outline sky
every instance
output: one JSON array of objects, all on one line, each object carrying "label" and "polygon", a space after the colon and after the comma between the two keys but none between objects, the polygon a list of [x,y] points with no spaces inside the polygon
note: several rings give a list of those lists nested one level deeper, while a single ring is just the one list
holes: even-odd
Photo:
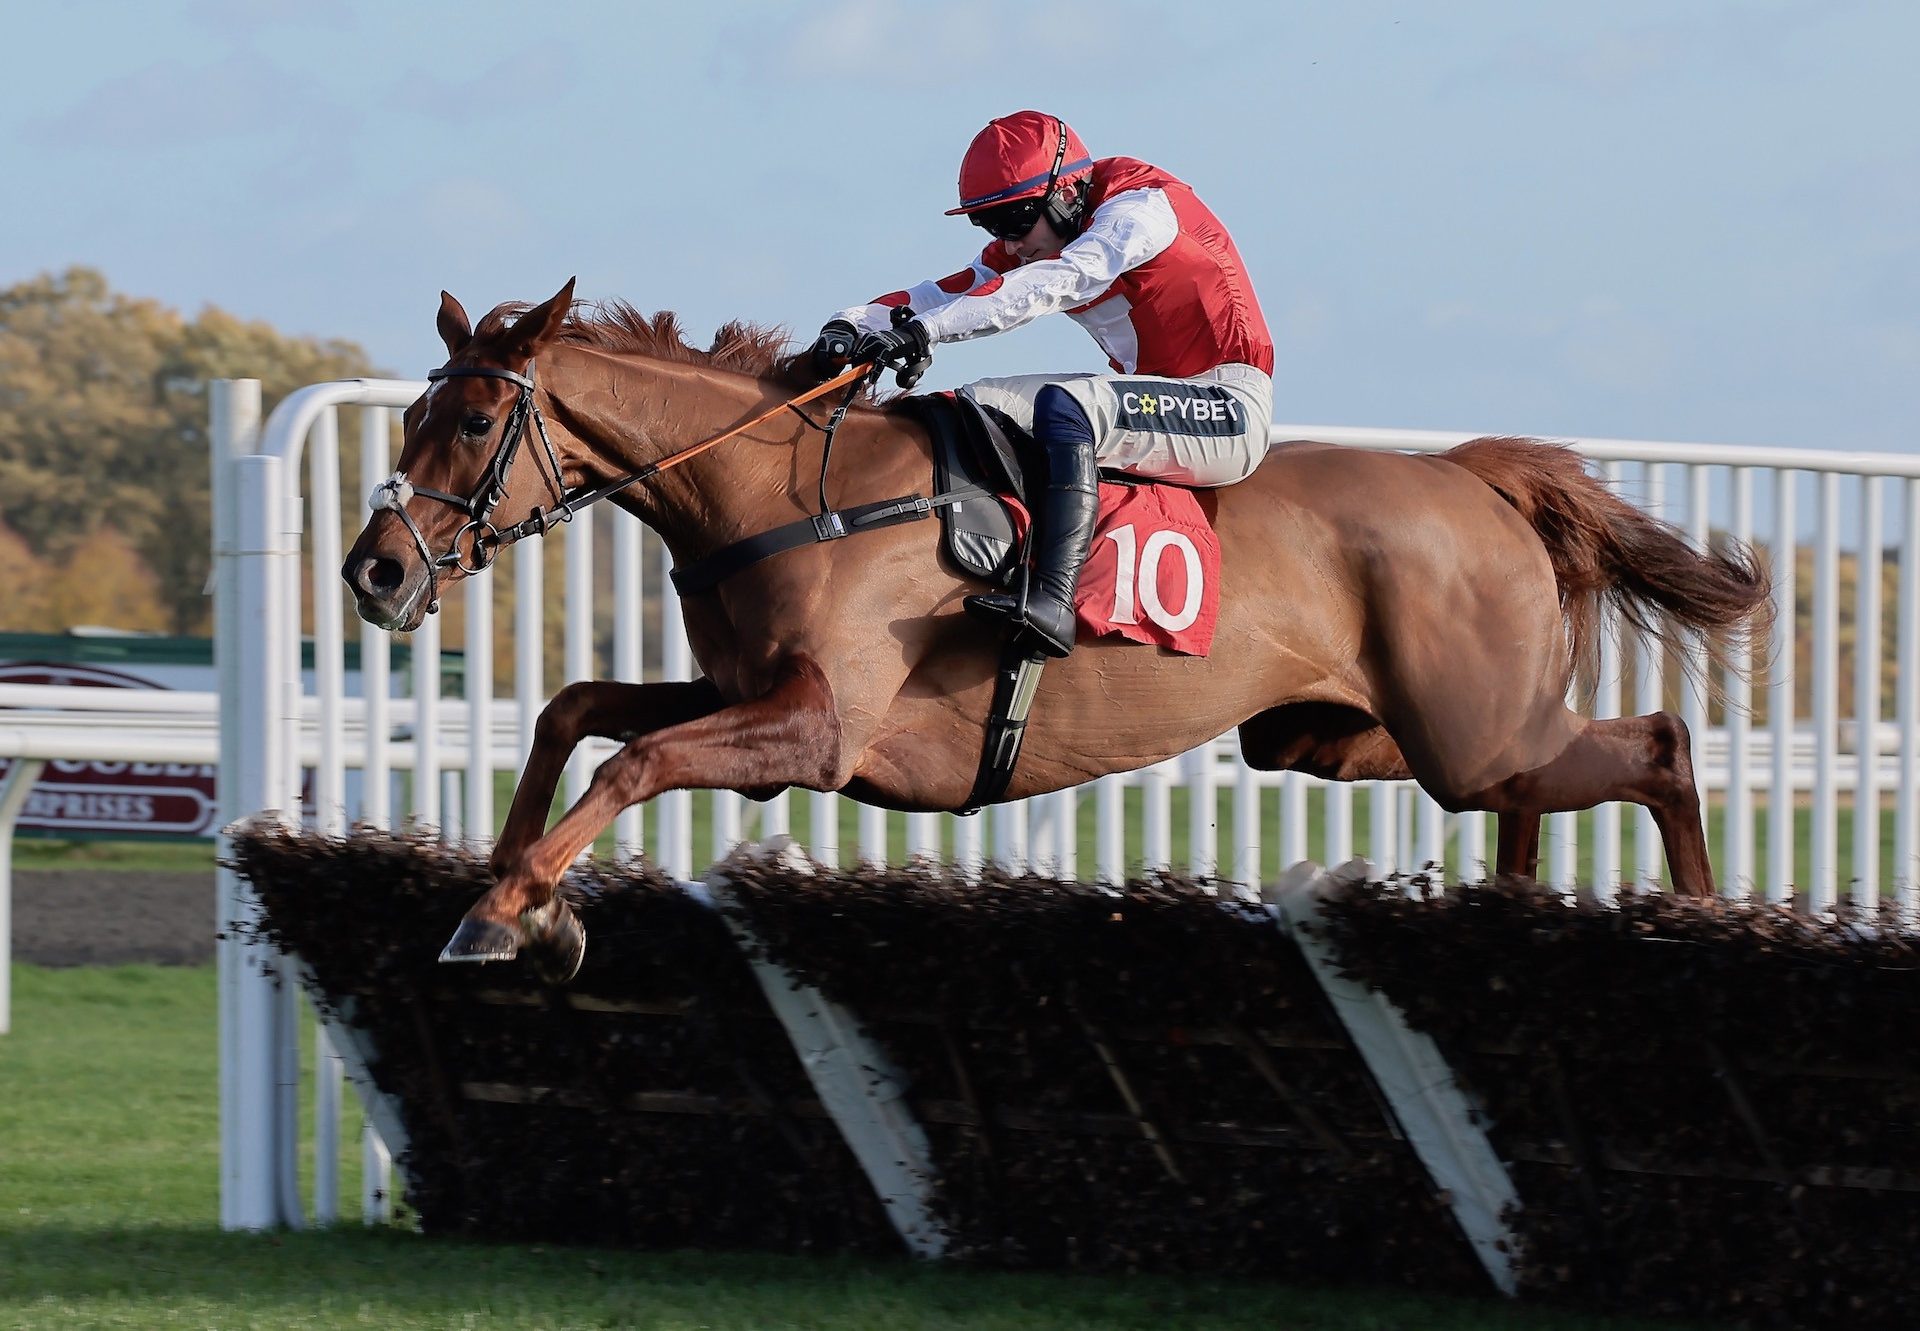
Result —
[{"label": "sky", "polygon": [[[1144,157],[1190,183],[1235,233],[1276,338],[1276,419],[1284,422],[1920,451],[1920,5],[1910,0],[1620,0],[1581,6],[1496,0],[1147,4],[1124,0],[712,3],[299,0],[75,0],[60,6],[0,0],[15,57],[0,84],[0,147],[10,203],[0,210],[0,286],[77,263],[103,269],[117,289],[194,311],[208,304],[291,331],[358,341],[383,369],[414,378],[444,359],[432,318],[444,286],[477,316],[498,301],[544,299],[577,274],[580,296],[676,310],[701,339],[731,317],[785,325],[807,338],[835,309],[964,265],[982,237],[949,208],[961,151],[988,118],[1027,106],[1064,116],[1096,154]],[[936,353],[930,388],[991,374],[1104,368],[1091,339],[1058,317]]]}]

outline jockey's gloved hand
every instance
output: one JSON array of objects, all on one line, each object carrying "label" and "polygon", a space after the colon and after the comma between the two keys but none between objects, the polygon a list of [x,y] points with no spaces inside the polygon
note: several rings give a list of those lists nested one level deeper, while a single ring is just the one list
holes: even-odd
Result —
[{"label": "jockey's gloved hand", "polygon": [[931,364],[931,340],[926,328],[918,319],[908,318],[903,320],[897,319],[891,327],[867,333],[859,341],[853,351],[853,361],[870,362],[897,367],[896,382],[903,389],[912,389]]},{"label": "jockey's gloved hand", "polygon": [[854,348],[860,337],[856,328],[847,320],[835,319],[829,321],[823,326],[810,351],[812,370],[819,379],[825,380],[845,369],[852,363]]}]

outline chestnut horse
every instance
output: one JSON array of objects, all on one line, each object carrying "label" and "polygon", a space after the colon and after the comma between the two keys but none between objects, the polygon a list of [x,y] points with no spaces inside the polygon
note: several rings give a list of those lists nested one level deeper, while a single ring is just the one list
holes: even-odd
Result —
[{"label": "chestnut horse", "polygon": [[[1305,441],[1280,444],[1249,480],[1205,495],[1222,547],[1219,630],[1205,659],[1109,640],[1092,640],[1045,671],[1009,800],[1152,764],[1237,727],[1248,764],[1348,781],[1412,777],[1447,810],[1498,814],[1497,872],[1533,873],[1541,815],[1625,799],[1652,810],[1676,890],[1703,896],[1714,889],[1684,723],[1671,713],[1590,721],[1565,706],[1570,679],[1591,658],[1602,603],[1669,641],[1686,630],[1707,635],[1719,659],[1764,627],[1770,585],[1749,550],[1695,551],[1676,530],[1619,499],[1566,448],[1524,438],[1479,438],[1434,457],[1370,452]],[[564,976],[577,966],[585,940],[555,885],[621,810],[672,789],[727,788],[761,799],[787,787],[839,792],[887,808],[936,812],[963,808],[973,785],[1002,642],[960,608],[979,586],[943,562],[937,522],[922,520],[789,550],[746,568],[683,604],[698,680],[570,683],[548,703],[491,861],[496,883],[469,911],[442,960],[506,960],[523,947]],[[342,568],[365,620],[397,632],[417,628],[444,584],[484,565],[508,538],[543,532],[563,494],[613,486],[673,452],[764,416],[736,437],[609,495],[658,532],[680,568],[728,544],[814,513],[822,435],[782,406],[803,383],[778,334],[730,323],[705,353],[683,343],[671,313],[644,318],[625,305],[574,310],[571,282],[543,305],[497,307],[476,327],[445,292],[437,320],[450,360],[406,414],[400,465]],[[834,446],[827,498],[837,509],[931,489],[931,439],[912,414],[863,400],[848,413]],[[570,752],[589,735],[620,741],[580,801],[547,829],[552,797]]]}]

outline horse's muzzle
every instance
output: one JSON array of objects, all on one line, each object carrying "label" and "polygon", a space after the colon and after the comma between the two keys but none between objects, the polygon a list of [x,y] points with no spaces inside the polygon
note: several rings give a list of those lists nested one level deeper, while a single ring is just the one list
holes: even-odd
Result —
[{"label": "horse's muzzle", "polygon": [[424,569],[407,567],[402,561],[384,555],[361,555],[357,551],[349,554],[341,574],[354,594],[357,613],[365,620],[384,630],[402,632],[417,628],[424,616],[424,603],[428,580]]}]

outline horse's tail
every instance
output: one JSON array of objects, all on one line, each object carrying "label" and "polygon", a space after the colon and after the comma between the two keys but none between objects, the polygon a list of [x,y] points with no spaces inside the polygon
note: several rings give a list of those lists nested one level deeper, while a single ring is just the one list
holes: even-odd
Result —
[{"label": "horse's tail", "polygon": [[[1711,666],[1730,667],[1749,680],[1756,665],[1753,648],[1767,643],[1773,615],[1770,576],[1750,547],[1730,539],[1703,553],[1693,548],[1679,530],[1628,503],[1587,470],[1581,458],[1569,447],[1528,438],[1480,437],[1441,455],[1485,482],[1529,522],[1549,552],[1568,633],[1569,673],[1591,682],[1596,676],[1600,605],[1610,601],[1624,621],[1672,648],[1681,645],[1684,630],[1702,634]],[[1721,696],[1720,671],[1713,668],[1704,678],[1711,696]],[[1693,653],[1679,653],[1691,673],[1701,668]]]}]

